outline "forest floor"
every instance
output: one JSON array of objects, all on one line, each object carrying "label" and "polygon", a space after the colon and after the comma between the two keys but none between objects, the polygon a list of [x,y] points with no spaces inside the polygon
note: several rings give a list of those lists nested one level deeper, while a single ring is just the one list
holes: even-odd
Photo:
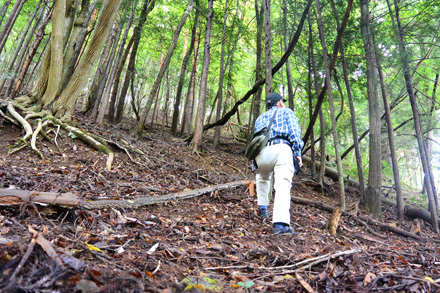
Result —
[{"label": "forest floor", "polygon": [[[291,204],[292,227],[297,235],[273,235],[270,221],[258,217],[256,213],[256,198],[246,185],[212,192],[194,198],[151,205],[137,209],[117,208],[90,210],[50,205],[45,206],[28,202],[15,207],[1,201],[0,212],[0,291],[19,292],[156,292],[304,292],[377,291],[435,292],[440,290],[440,245],[433,240],[439,238],[431,232],[429,224],[397,219],[393,209],[385,206],[382,222],[419,234],[426,242],[404,237],[371,225],[376,234],[372,234],[353,217],[342,216],[335,236],[329,234],[327,227],[330,213],[307,205]],[[76,125],[113,141],[124,140],[144,153],[145,157],[115,149],[113,168],[109,171],[105,170],[106,155],[94,150],[62,130],[57,136],[60,151],[51,142],[40,140],[37,145],[45,158],[40,160],[30,148],[8,156],[7,148],[23,135],[21,128],[4,123],[0,130],[0,188],[53,192],[71,192],[86,200],[109,199],[133,199],[140,196],[156,196],[241,180],[253,180],[253,175],[243,153],[245,147],[243,143],[230,142],[222,144],[219,150],[214,149],[208,138],[200,154],[193,153],[183,140],[169,136],[168,130],[147,131],[143,141],[138,141],[126,130],[111,126],[97,126],[78,116],[74,121]],[[293,180],[292,195],[337,206],[337,183],[328,178],[325,193],[321,195],[306,165],[302,173]],[[347,187],[347,206],[355,206],[359,196],[354,188]],[[30,231],[30,227],[39,232],[38,237]],[[365,210],[353,210],[365,216]]]}]

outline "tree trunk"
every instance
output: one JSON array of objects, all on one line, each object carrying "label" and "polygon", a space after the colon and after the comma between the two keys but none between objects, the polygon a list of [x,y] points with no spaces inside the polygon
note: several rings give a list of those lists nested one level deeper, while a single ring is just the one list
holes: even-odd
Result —
[{"label": "tree trunk", "polygon": [[[171,130],[171,134],[175,136],[177,133],[177,129],[180,109],[182,97],[182,91],[185,79],[187,65],[189,61],[193,51],[195,42],[198,23],[199,15],[200,14],[198,9],[196,9],[193,26],[191,32],[191,38],[190,45],[183,59],[179,77],[179,81],[176,92],[176,96],[174,104],[172,121]],[[199,6],[199,0],[195,0],[195,6]]]},{"label": "tree trunk", "polygon": [[428,188],[427,188],[429,207],[429,212],[431,213],[432,221],[432,228],[435,233],[439,233],[439,230],[437,214],[437,210],[435,202],[435,190],[431,168],[424,144],[423,135],[418,107],[415,95],[411,76],[410,69],[402,27],[400,21],[398,2],[394,0],[397,28],[397,35],[399,39],[399,43],[400,55],[403,68],[406,86],[409,97],[414,119],[415,129],[423,170]]},{"label": "tree trunk", "polygon": [[[262,54],[263,56],[262,42],[263,38],[262,38],[264,22],[264,2],[259,10],[259,1],[255,1],[256,22],[257,26],[256,43],[256,59],[255,80],[256,82],[263,79],[262,68]],[[253,134],[256,120],[260,114],[261,110],[261,105],[262,87],[259,87],[257,91],[254,93],[252,101],[253,108],[252,115],[252,129],[251,133]],[[253,135],[249,135],[248,138],[250,139]]]},{"label": "tree trunk", "polygon": [[[220,119],[223,99],[223,84],[225,72],[225,67],[224,63],[225,55],[226,31],[226,27],[228,8],[228,1],[225,1],[224,15],[222,35],[221,50],[220,65],[220,69],[219,84],[217,93],[216,97],[217,101],[216,116],[216,120]],[[220,136],[220,130],[222,129],[218,125],[215,129],[213,145],[214,147],[218,147]]]},{"label": "tree trunk", "polygon": [[[309,39],[308,62],[307,67],[308,65],[307,87],[307,91],[309,106],[309,116],[313,115],[312,114],[313,105],[312,96],[312,57],[314,63],[313,50],[313,41],[311,32],[310,19],[309,17]],[[315,165],[315,148],[314,135],[314,131],[312,131],[311,136],[311,141],[310,148],[311,152],[310,154],[312,162],[310,170],[311,170],[311,176],[313,179],[316,178],[315,171],[316,170]],[[316,86],[314,90],[318,90],[318,87]],[[317,92],[316,91],[316,96],[318,96]],[[317,86],[317,82],[315,82],[315,86],[316,84]],[[289,103],[290,105],[290,100]]]},{"label": "tree trunk", "polygon": [[[286,73],[288,88],[288,100],[289,106],[293,111],[294,109],[294,94],[293,90],[292,77],[290,63],[290,59],[286,59]],[[287,0],[283,0],[283,16],[284,46],[284,50],[287,50],[288,46],[288,40],[289,38],[287,28]]]},{"label": "tree trunk", "polygon": [[[337,124],[335,117],[333,99],[331,83],[331,71],[329,65],[324,32],[323,27],[321,15],[320,1],[316,0],[316,4],[318,15],[318,24],[320,37],[323,50],[323,58],[325,69],[325,73],[328,95],[329,104],[332,126],[332,131],[334,143],[334,147],[337,166],[338,173],[339,193],[339,206],[343,212],[345,209],[345,191],[343,177],[342,168],[342,164],[339,151],[339,140],[337,130],[336,128]],[[347,5],[351,5],[353,1],[349,1]]]},{"label": "tree trunk", "polygon": [[199,51],[200,43],[200,33],[197,34],[196,41],[194,50],[193,63],[189,83],[187,95],[185,103],[183,119],[180,136],[187,134],[189,135],[191,131],[192,120],[194,105],[194,100],[196,83],[197,67],[197,63]]},{"label": "tree trunk", "polygon": [[[106,63],[105,69],[105,73],[101,80],[99,84],[97,93],[101,97],[100,102],[98,109],[97,117],[96,122],[101,125],[105,124],[104,123],[104,118],[107,110],[107,106],[109,102],[108,90],[107,90],[105,95],[103,89],[110,89],[111,85],[111,74],[112,68],[116,68],[115,64],[117,64],[114,59],[116,52],[117,45],[120,38],[121,28],[115,27],[109,40],[108,44],[111,44],[112,48],[110,55]],[[119,24],[115,24],[116,27]]]},{"label": "tree trunk", "polygon": [[5,15],[6,16],[8,8],[12,1],[13,0],[7,0],[1,8],[0,11],[0,25],[2,25]]},{"label": "tree trunk", "polygon": [[78,64],[69,82],[53,105],[53,112],[59,117],[63,117],[69,120],[73,110],[74,106],[79,95],[87,81],[101,52],[102,48],[108,37],[114,22],[115,21],[121,0],[105,2],[97,22],[97,25],[91,38],[90,43]]},{"label": "tree trunk", "polygon": [[39,46],[44,37],[45,29],[50,20],[51,20],[52,14],[48,14],[44,20],[41,24],[36,34],[35,39],[31,47],[24,63],[21,69],[20,75],[19,76],[10,95],[10,99],[15,98],[18,93],[20,89],[27,72],[31,64],[31,62],[36,53]]},{"label": "tree trunk", "polygon": [[370,25],[370,16],[368,0],[361,0],[361,23],[360,23],[365,53],[366,63],[367,87],[369,111],[370,139],[369,137],[369,170],[368,185],[366,197],[366,202],[369,209],[372,214],[378,217],[382,216],[381,207],[381,181],[382,177],[381,150],[381,139],[380,110],[380,104],[377,89],[377,74],[374,47]]},{"label": "tree trunk", "polygon": [[27,0],[17,0],[14,6],[9,14],[9,16],[0,32],[0,53],[2,53],[4,47],[15,22],[17,19],[24,4]]},{"label": "tree trunk", "polygon": [[385,111],[387,128],[388,137],[391,156],[392,166],[394,178],[395,187],[396,195],[396,201],[397,205],[396,207],[399,220],[403,220],[404,214],[404,204],[402,191],[401,186],[399,170],[394,140],[394,135],[390,109],[388,101],[388,96],[386,90],[386,85],[385,80],[382,69],[381,63],[379,58],[375,41],[373,35],[373,39],[376,57],[377,66],[378,70],[381,89]]},{"label": "tree trunk", "polygon": [[123,35],[120,42],[117,55],[114,62],[115,66],[112,70],[111,77],[110,76],[111,89],[108,87],[108,91],[112,90],[109,94],[110,98],[109,113],[109,120],[112,124],[115,120],[116,112],[116,103],[119,83],[123,68],[129,52],[135,39],[131,38],[125,50],[124,49],[128,35],[132,25],[137,1],[133,1],[131,10],[125,28]]},{"label": "tree trunk", "polygon": [[[260,87],[265,83],[265,78],[257,81],[249,91],[240,99],[235,103],[231,110],[227,113],[219,120],[214,123],[205,126],[203,130],[205,131],[209,129],[218,125],[223,125],[238,111],[238,107],[248,99],[252,95],[257,92]],[[280,60],[272,69],[272,77],[280,69],[289,57],[297,43],[303,27],[304,22],[309,10],[311,4],[313,0],[309,0],[306,7],[304,11],[300,22],[294,35],[293,36],[288,48]]]},{"label": "tree trunk", "polygon": [[[342,43],[342,39],[351,11],[351,5],[347,5],[346,11],[344,16],[339,30],[334,43],[333,49],[330,66],[330,73],[334,68],[338,53],[339,49],[339,45]],[[310,134],[313,128],[320,110],[322,103],[324,99],[327,88],[327,84],[325,83],[321,90],[317,100],[313,114],[310,118],[309,124],[302,139],[305,144],[306,144],[310,136]],[[347,3],[351,3],[351,1]]]},{"label": "tree trunk", "polygon": [[205,105],[207,93],[208,73],[209,69],[210,57],[210,49],[211,45],[210,42],[211,36],[212,22],[214,14],[213,9],[213,0],[208,0],[208,13],[205,32],[204,53],[203,64],[202,68],[200,86],[199,97],[199,101],[198,105],[196,118],[194,135],[192,141],[193,151],[199,153],[202,142],[203,128],[203,124],[205,112]]},{"label": "tree trunk", "polygon": [[[341,60],[343,71],[343,76],[349,102],[353,138],[355,151],[355,155],[357,164],[357,169],[360,185],[360,189],[359,187],[362,202],[365,202],[366,198],[365,189],[364,175],[363,168],[362,156],[358,142],[358,134],[356,124],[356,117],[351,88],[348,77],[348,73],[343,43],[342,42],[340,46],[341,56]],[[340,30],[340,24],[337,10],[333,0],[331,2],[337,23],[337,29]]]},{"label": "tree trunk", "polygon": [[194,5],[194,0],[190,0],[190,1],[174,33],[169,47],[163,63],[159,70],[159,72],[156,78],[148,97],[147,104],[141,113],[139,122],[137,128],[137,136],[141,138],[144,127],[144,124],[147,117],[150,109],[154,101],[154,97],[158,91],[161,82],[166,70],[168,69],[170,61],[177,43],[182,28]]},{"label": "tree trunk", "polygon": [[266,97],[272,92],[272,86],[273,82],[272,73],[271,48],[271,23],[270,12],[271,0],[263,0],[264,6],[264,14],[265,18],[264,19],[265,41],[265,85],[266,85],[265,89]]},{"label": "tree trunk", "polygon": [[84,43],[87,35],[89,31],[88,30],[89,23],[92,16],[92,13],[96,6],[96,0],[90,5],[90,0],[83,0],[81,6],[81,11],[74,23],[74,27],[70,38],[70,42],[66,49],[64,66],[63,79],[63,88],[66,86],[75,69],[81,52],[84,48]]},{"label": "tree trunk", "polygon": [[[22,34],[22,37],[17,48],[13,57],[9,64],[7,69],[7,73],[12,75],[9,81],[9,85],[5,93],[5,96],[9,96],[13,86],[15,78],[18,73],[20,69],[21,62],[22,62],[29,45],[32,39],[34,33],[37,29],[37,27],[40,23],[45,11],[46,11],[45,7],[41,8],[41,4],[42,0],[40,0],[35,8],[33,13],[28,22],[28,24]],[[29,29],[30,29],[39,9],[40,12],[35,21],[33,28],[29,34]],[[3,89],[7,78],[4,78],[0,85],[0,89]],[[15,71],[11,74],[14,68],[15,66]]]},{"label": "tree trunk", "polygon": [[124,82],[121,91],[119,95],[119,99],[116,116],[116,122],[118,123],[122,120],[123,108],[125,101],[126,95],[133,75],[135,71],[135,66],[138,48],[140,43],[143,27],[146,21],[147,16],[152,9],[153,9],[155,4],[155,0],[149,0],[145,1],[142,9],[138,25],[134,28],[133,39],[134,40],[126,73]]}]

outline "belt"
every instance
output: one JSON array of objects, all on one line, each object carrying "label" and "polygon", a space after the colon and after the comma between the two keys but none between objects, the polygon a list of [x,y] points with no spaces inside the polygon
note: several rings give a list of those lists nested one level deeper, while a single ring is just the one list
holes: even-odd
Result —
[{"label": "belt", "polygon": [[281,139],[275,139],[270,141],[266,144],[269,146],[272,145],[281,144],[285,144],[290,145],[290,144],[287,140]]}]

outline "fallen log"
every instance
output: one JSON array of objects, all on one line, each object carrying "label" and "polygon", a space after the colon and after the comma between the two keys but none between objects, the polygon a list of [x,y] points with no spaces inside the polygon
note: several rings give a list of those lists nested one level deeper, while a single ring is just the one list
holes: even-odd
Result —
[{"label": "fallen log", "polygon": [[121,208],[130,208],[134,209],[149,205],[152,205],[168,201],[186,199],[195,197],[212,192],[250,184],[250,181],[241,180],[192,190],[187,190],[180,192],[156,196],[141,196],[136,198],[124,200],[103,200],[89,201],[82,199],[71,193],[65,193],[43,192],[7,189],[0,189],[0,206],[7,206],[20,205],[27,202],[37,203],[42,204],[59,205],[72,208],[73,207],[88,209]]},{"label": "fallen log", "polygon": [[[402,229],[400,229],[373,219],[369,217],[360,215],[356,216],[363,221],[368,223],[373,224],[385,230],[407,237],[415,239],[421,241],[428,241],[428,239],[418,236]],[[292,202],[313,207],[332,213],[335,207],[319,202],[303,198],[297,197],[292,197]],[[342,215],[346,216],[357,217],[343,210]]]}]

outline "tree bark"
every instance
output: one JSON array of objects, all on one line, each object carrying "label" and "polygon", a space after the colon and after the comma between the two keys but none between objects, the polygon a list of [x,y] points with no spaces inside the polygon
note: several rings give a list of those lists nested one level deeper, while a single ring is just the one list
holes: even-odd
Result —
[{"label": "tree bark", "polygon": [[[357,165],[357,169],[360,185],[360,189],[359,187],[362,202],[365,202],[366,198],[365,189],[364,175],[363,168],[362,156],[358,142],[358,134],[356,124],[356,117],[351,88],[348,77],[348,73],[345,55],[344,47],[342,43],[340,45],[341,56],[341,60],[343,71],[343,76],[349,102],[351,118],[352,131],[354,144],[356,161]],[[340,30],[340,23],[337,10],[333,0],[331,2],[337,23],[337,29]]]},{"label": "tree bark", "polygon": [[185,104],[184,110],[183,121],[180,135],[188,134],[189,135],[192,129],[192,120],[194,110],[195,92],[196,83],[197,69],[197,63],[199,51],[200,43],[200,31],[196,37],[196,42],[194,50],[193,61],[189,84]]},{"label": "tree bark", "polygon": [[[318,176],[318,183],[320,186],[320,190],[323,195],[324,191],[324,178],[325,172],[326,150],[325,124],[324,115],[323,117],[322,108],[319,109],[320,125],[320,160],[323,164],[320,165]],[[314,48],[312,34],[312,25],[310,13],[308,14],[309,34],[309,45],[311,54],[311,63],[314,79],[314,89],[317,97],[320,96],[319,92],[319,88],[318,77],[314,55]],[[312,137],[313,128],[310,134]],[[314,114],[310,114],[311,117]]]},{"label": "tree bark", "polygon": [[[46,10],[45,7],[41,8],[42,0],[40,0],[34,10],[33,14],[29,20],[28,24],[22,35],[22,37],[17,48],[13,58],[10,62],[7,71],[8,73],[13,71],[12,75],[9,82],[9,85],[4,95],[8,97],[11,92],[17,75],[18,75],[22,62],[27,51],[30,43],[34,34],[37,30],[38,25],[40,24]],[[0,85],[0,89],[3,89],[6,82],[6,78],[2,80]],[[29,34],[29,30],[36,16],[36,19],[32,29]],[[40,11],[37,17],[37,13],[40,9]]]},{"label": "tree bark", "polygon": [[[220,119],[223,100],[223,84],[224,80],[225,70],[226,69],[224,64],[225,54],[226,32],[226,26],[228,10],[228,1],[225,1],[224,16],[222,34],[221,50],[220,63],[220,68],[219,83],[218,90],[216,96],[217,103],[216,112],[216,120]],[[220,138],[220,133],[221,129],[219,125],[215,129],[213,145],[214,147],[218,147],[219,142]]]},{"label": "tree bark", "polygon": [[3,50],[7,40],[16,20],[17,20],[19,14],[24,4],[27,0],[17,0],[10,13],[9,12],[9,16],[0,32],[0,52],[1,54]]},{"label": "tree bark", "polygon": [[154,100],[159,88],[161,82],[166,70],[168,69],[170,61],[177,43],[182,28],[194,5],[194,0],[191,0],[188,5],[173,35],[170,46],[157,76],[148,97],[147,103],[140,115],[140,119],[137,128],[137,136],[141,138],[144,128],[144,124]]},{"label": "tree bark", "polygon": [[69,120],[73,111],[74,106],[79,95],[87,81],[97,59],[98,59],[104,44],[107,40],[112,27],[117,15],[120,4],[122,0],[117,0],[113,1],[105,2],[100,15],[99,16],[96,27],[91,38],[90,43],[80,61],[69,82],[53,105],[53,111],[58,117],[62,117]]},{"label": "tree bark", "polygon": [[[376,45],[374,44],[377,66],[378,70],[381,89],[382,96],[385,110],[387,129],[389,145],[390,149],[392,165],[396,195],[396,200],[397,206],[396,206],[398,217],[401,221],[404,216],[404,205],[400,179],[400,175],[397,157],[394,140],[394,135],[390,109],[388,101],[388,96],[386,90],[386,86],[382,68],[380,60],[378,54]],[[374,43],[374,36],[373,41]]]},{"label": "tree bark", "polygon": [[[243,103],[252,95],[257,92],[260,87],[265,83],[265,78],[257,81],[249,91],[240,99],[235,103],[232,109],[228,112],[219,120],[211,124],[205,125],[203,129],[205,131],[213,127],[220,125],[224,125],[238,110],[239,105]],[[280,60],[272,69],[272,77],[280,69],[289,57],[299,39],[303,26],[306,17],[313,0],[309,0],[306,7],[304,11],[300,22],[295,33],[292,38],[291,42],[289,44],[288,50],[286,51]]]},{"label": "tree bark", "polygon": [[149,13],[154,7],[155,3],[155,0],[149,0],[144,2],[140,16],[139,23],[135,28],[133,34],[133,43],[128,64],[124,82],[121,91],[119,95],[119,99],[115,121],[118,123],[121,121],[123,113],[123,108],[125,101],[126,95],[133,75],[135,71],[135,66],[138,48],[140,43],[141,36],[144,24]]},{"label": "tree bark", "polygon": [[205,105],[207,93],[207,84],[209,65],[211,56],[210,55],[210,49],[211,45],[210,43],[212,26],[213,14],[213,0],[208,0],[208,13],[205,33],[204,52],[203,64],[202,68],[200,86],[199,97],[199,101],[197,111],[194,134],[192,140],[192,146],[194,152],[199,152],[202,142],[203,130],[203,126],[205,111]]},{"label": "tree bark", "polygon": [[116,103],[119,84],[120,79],[123,68],[129,52],[135,39],[131,38],[125,50],[124,49],[128,35],[132,25],[137,1],[133,1],[129,17],[128,18],[123,35],[120,42],[117,55],[115,59],[115,65],[112,71],[110,79],[111,87],[109,94],[110,98],[109,113],[109,120],[112,124],[115,120],[116,112]]},{"label": "tree bark", "polygon": [[273,81],[272,76],[272,72],[271,49],[271,19],[270,15],[271,11],[271,0],[263,0],[264,6],[264,16],[265,16],[264,20],[265,42],[265,51],[264,49],[265,55],[265,88],[266,98],[272,91],[272,85]]},{"label": "tree bark", "polygon": [[366,62],[367,88],[368,97],[369,113],[370,136],[369,141],[369,170],[368,185],[366,197],[366,202],[369,209],[372,214],[378,217],[382,216],[381,207],[381,183],[382,176],[381,151],[381,139],[380,110],[380,105],[377,90],[377,77],[376,64],[374,49],[374,44],[372,38],[372,34],[370,26],[369,0],[361,0],[361,23],[360,23],[364,47]]},{"label": "tree bark", "polygon": [[426,152],[424,144],[423,135],[419,113],[418,107],[415,95],[411,76],[409,63],[405,44],[403,31],[400,20],[398,2],[394,0],[396,21],[397,23],[397,36],[399,40],[399,45],[401,61],[403,68],[406,86],[409,97],[414,119],[415,130],[424,174],[426,179],[429,207],[429,211],[431,214],[432,220],[431,220],[434,233],[439,233],[439,228],[437,214],[437,209],[434,197],[436,196],[431,167]]},{"label": "tree bark", "polygon": [[[174,104],[172,121],[171,130],[172,135],[176,136],[179,117],[180,109],[184,110],[184,107],[180,108],[181,104],[182,96],[182,91],[185,79],[187,66],[193,51],[195,42],[197,29],[198,25],[199,14],[200,14],[197,8],[194,17],[194,21],[191,32],[191,38],[190,45],[183,59],[179,77],[179,82],[177,87],[175,100]],[[199,0],[195,0],[195,6],[199,6]]]},{"label": "tree bark", "polygon": [[[326,47],[325,37],[322,23],[320,1],[316,0],[316,4],[318,15],[318,24],[320,37],[323,50],[323,57],[325,69],[326,82],[327,86],[329,105],[330,112],[332,125],[332,131],[334,143],[334,147],[337,166],[338,173],[339,193],[339,206],[343,212],[345,209],[345,191],[342,170],[342,164],[339,151],[339,140],[337,130],[336,128],[337,124],[335,117],[334,108],[333,97],[331,83],[331,72],[327,56],[328,55]],[[348,0],[348,5],[352,6],[352,1]]]},{"label": "tree bark", "polygon": [[[286,74],[288,89],[288,100],[289,106],[293,111],[294,109],[294,94],[292,81],[292,77],[290,64],[290,60],[289,57],[286,61]],[[288,38],[287,23],[287,0],[283,0],[283,29],[284,33],[283,37],[284,41],[284,50],[287,50],[288,46],[288,42],[289,36]]]}]

